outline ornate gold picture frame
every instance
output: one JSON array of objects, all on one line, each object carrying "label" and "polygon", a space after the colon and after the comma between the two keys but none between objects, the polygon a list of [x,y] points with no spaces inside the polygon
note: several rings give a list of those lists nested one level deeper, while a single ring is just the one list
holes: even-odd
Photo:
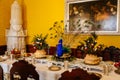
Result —
[{"label": "ornate gold picture frame", "polygon": [[75,31],[82,32],[80,31],[84,32],[88,32],[89,30],[89,32],[94,31],[98,34],[101,35],[119,35],[120,33],[119,20],[120,16],[118,15],[120,15],[119,11],[120,7],[119,2],[120,4],[120,0],[66,0],[65,13],[66,14],[65,17],[65,21],[67,25],[66,32],[77,32]]}]

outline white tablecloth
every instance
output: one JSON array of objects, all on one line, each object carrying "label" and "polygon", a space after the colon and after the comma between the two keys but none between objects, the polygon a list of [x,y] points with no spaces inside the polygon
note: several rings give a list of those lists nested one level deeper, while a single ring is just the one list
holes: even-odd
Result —
[{"label": "white tablecloth", "polygon": [[5,60],[7,61],[0,62],[1,67],[3,68],[3,72],[5,73],[9,73],[11,66],[12,68],[12,63],[16,61],[14,60],[10,61],[12,60]]},{"label": "white tablecloth", "polygon": [[51,71],[49,70],[47,65],[41,64],[36,64],[36,69],[40,76],[40,80],[58,80],[60,76],[61,73],[65,71],[64,68],[60,68],[62,69],[59,71]]},{"label": "white tablecloth", "polygon": [[[57,71],[52,71],[48,69],[48,64],[47,63],[41,64],[43,63],[35,63],[34,65],[36,66],[36,70],[40,76],[40,80],[58,80],[61,75],[61,72],[62,74],[65,70],[64,67],[61,67],[61,70]],[[110,75],[105,75],[101,72],[99,72],[102,76],[101,80],[120,80],[120,74],[116,74],[114,71],[115,68],[113,68],[113,70],[108,74]],[[2,66],[4,73],[9,73],[10,69],[12,65],[13,62],[14,64],[15,60],[11,61],[12,60],[5,60],[7,61],[0,62],[1,67]],[[69,68],[70,71],[72,68]],[[88,66],[90,65],[85,65]]]}]

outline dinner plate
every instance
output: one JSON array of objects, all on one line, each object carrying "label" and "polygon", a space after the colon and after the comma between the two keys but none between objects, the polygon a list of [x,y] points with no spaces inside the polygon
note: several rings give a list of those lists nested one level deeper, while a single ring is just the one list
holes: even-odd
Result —
[{"label": "dinner plate", "polygon": [[48,69],[52,71],[57,71],[61,70],[61,68],[57,66],[54,65],[48,68]]}]

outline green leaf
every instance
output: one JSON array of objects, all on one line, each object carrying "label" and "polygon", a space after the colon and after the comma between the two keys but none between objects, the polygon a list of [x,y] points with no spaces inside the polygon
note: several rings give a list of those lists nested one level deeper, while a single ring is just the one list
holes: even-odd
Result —
[{"label": "green leaf", "polygon": [[52,26],[51,28],[48,29],[51,30],[52,30]]}]

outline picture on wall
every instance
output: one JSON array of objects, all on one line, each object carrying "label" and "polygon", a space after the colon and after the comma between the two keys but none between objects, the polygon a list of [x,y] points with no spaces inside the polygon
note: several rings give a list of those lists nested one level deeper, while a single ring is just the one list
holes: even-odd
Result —
[{"label": "picture on wall", "polygon": [[118,6],[119,0],[67,0],[66,3],[66,20],[69,20],[69,23],[66,23],[70,26],[67,27],[67,31],[72,32],[77,31],[75,30],[79,31],[83,31],[81,32],[88,31],[95,31],[99,34],[114,34],[112,33],[116,34],[114,35],[119,34],[119,4]]}]

